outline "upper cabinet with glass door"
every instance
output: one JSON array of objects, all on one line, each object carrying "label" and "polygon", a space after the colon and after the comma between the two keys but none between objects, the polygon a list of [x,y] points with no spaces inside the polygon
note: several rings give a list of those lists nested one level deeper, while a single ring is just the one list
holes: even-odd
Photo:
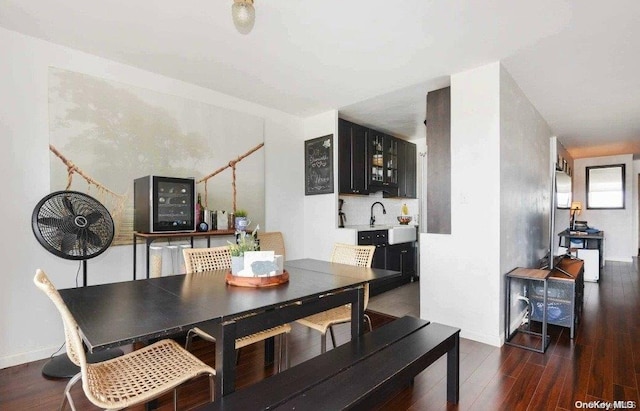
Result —
[{"label": "upper cabinet with glass door", "polygon": [[385,134],[372,130],[368,137],[369,153],[370,153],[369,160],[370,168],[371,172],[370,177],[370,185],[380,187],[390,187],[397,188],[398,184],[398,144],[397,139]]}]

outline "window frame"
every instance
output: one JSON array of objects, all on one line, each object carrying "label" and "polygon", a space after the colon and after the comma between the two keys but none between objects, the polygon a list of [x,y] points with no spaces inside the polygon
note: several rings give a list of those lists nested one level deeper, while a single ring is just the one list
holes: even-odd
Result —
[{"label": "window frame", "polygon": [[[626,174],[625,164],[611,164],[609,165],[604,165],[590,166],[586,167],[585,173],[586,179],[586,208],[593,210],[616,210],[625,209],[626,185],[625,186]],[[591,204],[590,197],[590,174],[591,170],[605,169],[606,168],[619,168],[620,172],[622,195],[622,202],[620,206],[610,207],[612,206],[600,206]]]}]

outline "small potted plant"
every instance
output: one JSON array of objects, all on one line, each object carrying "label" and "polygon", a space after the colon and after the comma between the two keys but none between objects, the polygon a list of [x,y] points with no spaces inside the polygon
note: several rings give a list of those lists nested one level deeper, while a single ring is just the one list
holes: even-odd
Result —
[{"label": "small potted plant", "polygon": [[251,222],[252,221],[247,218],[247,214],[246,210],[241,209],[237,209],[235,213],[235,229],[238,231],[245,232],[247,228]]},{"label": "small potted plant", "polygon": [[255,251],[258,247],[255,237],[256,228],[252,234],[248,234],[244,231],[238,231],[236,244],[228,241],[232,262],[232,274],[236,274],[244,268],[244,253],[247,251]]}]

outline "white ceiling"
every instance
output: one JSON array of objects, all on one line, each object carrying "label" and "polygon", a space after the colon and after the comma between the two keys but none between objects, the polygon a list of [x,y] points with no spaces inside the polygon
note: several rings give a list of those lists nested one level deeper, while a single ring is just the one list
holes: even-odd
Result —
[{"label": "white ceiling", "polygon": [[0,0],[0,26],[19,32],[215,90],[299,116],[306,116],[338,108],[344,116],[404,137],[422,136],[426,92],[448,85],[448,75],[500,60],[574,157],[630,153],[640,154],[640,3],[636,0],[540,0],[527,2],[508,0],[405,0],[399,3],[387,0],[255,0],[256,24],[250,35],[237,34],[230,16],[232,0],[100,0]]}]

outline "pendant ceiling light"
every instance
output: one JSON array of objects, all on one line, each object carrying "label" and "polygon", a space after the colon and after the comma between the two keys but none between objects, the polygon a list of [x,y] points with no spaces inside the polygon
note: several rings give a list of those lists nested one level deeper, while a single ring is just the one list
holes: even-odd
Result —
[{"label": "pendant ceiling light", "polygon": [[232,16],[234,24],[237,30],[242,34],[248,34],[252,29],[254,25],[255,21],[255,10],[253,4],[253,0],[234,0],[232,7]]}]

